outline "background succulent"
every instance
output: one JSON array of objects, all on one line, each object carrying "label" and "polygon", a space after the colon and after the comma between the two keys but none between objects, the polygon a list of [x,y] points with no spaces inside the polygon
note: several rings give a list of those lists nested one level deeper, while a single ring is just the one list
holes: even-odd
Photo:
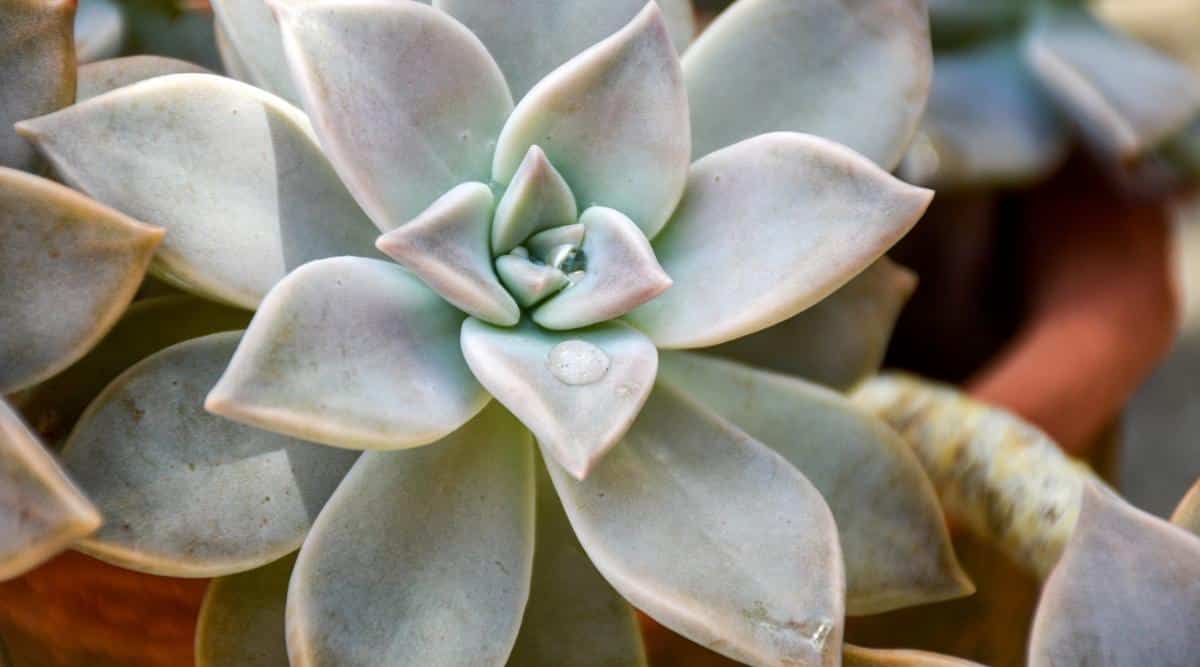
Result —
[{"label": "background succulent", "polygon": [[931,21],[937,50],[934,81],[927,115],[900,172],[908,180],[942,188],[961,188],[1024,185],[1043,179],[1062,163],[1075,136],[1116,171],[1147,161],[1172,164],[1188,173],[1192,126],[1200,112],[1200,83],[1186,66],[1104,23],[1093,14],[1088,2],[1044,0],[989,1],[937,0],[931,3]]}]

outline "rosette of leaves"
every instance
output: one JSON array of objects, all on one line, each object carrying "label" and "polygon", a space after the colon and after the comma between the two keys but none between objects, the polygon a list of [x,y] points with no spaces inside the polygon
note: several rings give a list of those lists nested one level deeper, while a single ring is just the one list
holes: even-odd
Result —
[{"label": "rosette of leaves", "polygon": [[1146,164],[1172,166],[1188,174],[1194,136],[1200,136],[1191,126],[1200,114],[1200,82],[1186,66],[1102,22],[1084,0],[934,0],[930,5],[935,51],[935,75],[927,114],[899,173],[906,179],[941,189],[1028,185],[1049,175],[1063,161],[1076,138],[1116,172]]},{"label": "rosette of leaves", "polygon": [[[112,353],[92,350],[111,331],[137,290],[163,233],[33,173],[43,169],[31,145],[12,130],[12,121],[53,111],[71,103],[151,76],[204,69],[175,59],[140,56],[76,65],[88,53],[92,22],[70,2],[0,1],[0,123],[0,242],[4,268],[0,268],[0,396],[9,395],[0,402],[0,493],[5,501],[0,509],[0,578],[16,577],[99,526],[100,517],[42,446],[54,423],[68,421],[61,410],[66,395],[88,395],[77,380],[100,359],[113,358]],[[27,424],[19,413],[31,414],[34,424]],[[65,368],[83,368],[60,377]],[[54,409],[33,410],[51,402]],[[54,401],[37,400],[53,394]]]},{"label": "rosette of leaves", "polygon": [[916,125],[930,81],[930,59],[924,3],[896,0],[859,8],[832,1],[741,0],[692,43],[687,3],[522,2],[353,0],[298,2],[215,4],[228,66],[260,87],[206,74],[158,76],[18,125],[66,181],[99,200],[168,230],[154,263],[155,274],[202,298],[257,311],[247,331],[200,336],[149,354],[104,388],[80,418],[62,453],[68,468],[105,514],[106,526],[79,548],[111,562],[159,575],[220,576],[206,605],[197,651],[202,664],[281,663],[284,640],[292,664],[502,664],[634,663],[642,658],[627,600],[680,633],[753,665],[837,664],[844,613],[871,613],[970,592],[950,550],[934,492],[913,455],[890,431],[836,394],[808,383],[676,350],[717,346],[791,318],[845,286],[911,227],[931,196],[890,176]]}]

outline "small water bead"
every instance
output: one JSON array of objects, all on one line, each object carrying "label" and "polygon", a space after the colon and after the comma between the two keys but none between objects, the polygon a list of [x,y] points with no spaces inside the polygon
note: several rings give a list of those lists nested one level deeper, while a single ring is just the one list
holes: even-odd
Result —
[{"label": "small water bead", "polygon": [[574,386],[592,384],[599,381],[606,375],[611,363],[609,356],[601,349],[595,345],[582,340],[572,339],[555,345],[550,351],[547,358],[547,365],[550,371],[557,379],[565,384]]}]

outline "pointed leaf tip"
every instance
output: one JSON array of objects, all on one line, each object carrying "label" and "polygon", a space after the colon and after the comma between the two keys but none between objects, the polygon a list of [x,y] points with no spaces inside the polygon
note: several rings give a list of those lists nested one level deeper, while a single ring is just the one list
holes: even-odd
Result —
[{"label": "pointed leaf tip", "polygon": [[0,523],[0,582],[20,576],[99,528],[102,522],[99,512],[75,485],[8,403],[0,398]]},{"label": "pointed leaf tip", "polygon": [[529,147],[538,144],[572,189],[578,202],[614,208],[629,216],[650,239],[662,228],[683,192],[690,155],[687,103],[680,66],[657,6],[651,2],[621,30],[581,53],[547,75],[522,99],[506,122],[498,140],[492,167],[493,181],[510,183]]},{"label": "pointed leaf tip", "polygon": [[258,427],[333,446],[360,449],[396,449],[428,444],[456,429],[481,410],[489,399],[465,363],[456,338],[465,316],[400,267],[391,262],[345,257],[312,262],[293,272],[268,294],[225,373],[211,392],[207,404],[217,414]]},{"label": "pointed leaf tip", "polygon": [[928,207],[933,191],[908,185],[848,148],[816,136],[787,132],[776,132],[755,137],[705,156],[692,166],[684,199],[653,246],[659,263],[675,283],[670,290],[632,312],[628,319],[663,348],[690,348],[711,346],[750,334],[791,317],[820,301],[864,270],[910,230]]},{"label": "pointed leaf tip", "polygon": [[108,562],[139,571],[170,576],[218,576],[253,568],[274,560],[297,548],[324,502],[356,458],[356,453],[322,446],[252,428],[204,413],[201,399],[225,367],[241,335],[238,331],[196,338],[167,348],[137,363],[105,388],[80,419],[63,450],[64,463],[108,519],[106,526],[79,546],[82,551]]},{"label": "pointed leaf tip", "polygon": [[84,356],[109,331],[133,298],[164,236],[164,230],[138,221],[52,181],[15,170],[0,167],[0,311],[5,315],[0,331],[0,394],[12,392],[49,378]]},{"label": "pointed leaf tip", "polygon": [[1060,561],[1043,588],[1030,639],[1029,662],[1030,667],[1054,667],[1060,665],[1191,665],[1200,651],[1200,543],[1200,538],[1131,506],[1114,493],[1093,482],[1084,486],[1078,522]]},{"label": "pointed leaf tip", "polygon": [[593,466],[624,435],[650,392],[657,370],[657,351],[643,334],[623,323],[611,322],[585,329],[563,332],[544,330],[527,321],[514,328],[495,327],[469,318],[463,324],[461,335],[462,350],[469,366],[484,387],[532,431],[548,454],[577,478],[585,478]]},{"label": "pointed leaf tip", "polygon": [[799,472],[773,451],[672,389],[658,385],[625,438],[595,468],[585,481],[576,480],[547,455],[547,466],[577,536],[598,570],[625,598],[669,628],[724,655],[754,665],[826,666],[836,664],[842,644],[844,577],[834,520],[819,493]]},{"label": "pointed leaf tip", "polygon": [[520,308],[500,283],[493,269],[489,247],[489,229],[492,225],[494,196],[487,185],[473,182],[460,184],[438,199],[419,216],[382,236],[376,242],[377,248],[417,275],[423,282],[456,307],[480,319],[502,326],[513,326],[520,320]]}]

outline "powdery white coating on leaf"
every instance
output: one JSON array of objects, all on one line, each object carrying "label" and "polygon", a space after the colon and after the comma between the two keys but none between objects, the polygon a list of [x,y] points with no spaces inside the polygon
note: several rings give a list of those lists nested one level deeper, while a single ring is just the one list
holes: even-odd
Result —
[{"label": "powdery white coating on leaf", "polygon": [[178,294],[164,297],[137,299],[125,312],[104,338],[82,358],[63,371],[21,393],[18,406],[30,423],[37,425],[38,432],[47,444],[57,449],[66,438],[81,414],[103,389],[130,367],[153,353],[185,340],[223,331],[241,331],[249,324],[251,312],[203,300],[190,295]]},{"label": "powdery white coating on leaf", "polygon": [[1200,112],[1200,80],[1183,65],[1139,42],[1107,28],[1084,10],[1046,10],[1036,24],[1026,44],[1026,59],[1048,93],[1057,101],[1095,147],[1121,160],[1135,159],[1181,129]]},{"label": "powdery white coating on leaf", "polygon": [[188,73],[208,73],[203,67],[182,60],[152,55],[136,55],[92,62],[81,66],[78,71],[76,101],[80,102],[128,85],[148,79],[171,74]]},{"label": "powdery white coating on leaf", "polygon": [[699,157],[757,135],[778,130],[809,133],[842,143],[889,170],[899,162],[915,130],[926,103],[932,75],[932,59],[925,0],[741,0],[725,11],[696,39],[683,58],[692,123],[694,156]]},{"label": "powdery white coating on leaf", "polygon": [[496,207],[495,220],[491,229],[491,251],[497,255],[507,253],[533,235],[540,231],[576,223],[578,210],[574,195],[561,175],[550,162],[539,146],[533,145],[528,150],[509,185]]},{"label": "powdery white coating on leaf", "polygon": [[1200,481],[1198,481],[1183,498],[1171,517],[1172,522],[1200,536]]},{"label": "powdery white coating on leaf", "polygon": [[163,236],[163,231],[136,221],[54,182],[0,166],[0,396],[47,379],[76,361],[95,345],[116,322],[133,297]]},{"label": "powdery white coating on leaf", "polygon": [[578,542],[545,468],[538,465],[536,543],[530,596],[516,643],[507,665],[511,667],[646,667],[647,661],[634,611],[596,570]]},{"label": "powdery white coating on leaf", "polygon": [[778,454],[674,390],[658,385],[627,436],[595,468],[585,482],[578,481],[546,456],[547,465],[577,535],[595,566],[625,598],[663,625],[724,655],[757,667],[835,667],[840,659],[845,584],[836,526],[818,491]]},{"label": "powdery white coating on leaf", "polygon": [[964,522],[973,533],[998,545],[1013,561],[1044,578],[1053,568],[1072,533],[1079,512],[1080,492],[1086,483],[1100,480],[1087,465],[1070,459],[1044,433],[1006,411],[976,401],[951,388],[914,377],[887,373],[863,383],[853,394],[853,401],[892,425],[911,446],[937,490],[946,513]]},{"label": "powdery white coating on leaf", "polygon": [[875,261],[916,223],[929,204],[933,192],[905,184],[851,150],[815,136],[783,132],[757,136],[704,157],[692,166],[685,196],[664,232],[653,243],[658,260],[675,284],[667,292],[631,313],[628,319],[663,348],[689,348],[711,346],[750,334],[789,318],[827,297]]},{"label": "powdery white coating on leaf", "polygon": [[804,378],[840,390],[847,390],[879,371],[895,322],[917,285],[917,277],[915,273],[890,261],[885,255],[833,293],[812,307],[776,325],[707,350],[715,355]]},{"label": "powdery white coating on leaf", "polygon": [[215,19],[215,28],[225,41],[220,50],[223,63],[231,76],[273,93],[297,105],[301,104],[301,99],[293,82],[288,62],[285,54],[278,24],[268,4],[263,0],[213,0],[211,4]]},{"label": "powdery white coating on leaf", "polygon": [[1029,667],[1124,667],[1132,665],[1153,665],[1157,667],[1190,667],[1200,653],[1200,538],[1164,521],[1133,508],[1110,491],[1095,484],[1086,485],[1077,527],[1060,561],[1043,588],[1030,640]]},{"label": "powdery white coating on leaf", "polygon": [[58,464],[8,404],[0,399],[0,581],[20,576],[98,528],[101,523],[100,514],[65,474]]},{"label": "powdery white coating on leaf", "polygon": [[296,549],[323,504],[355,459],[355,453],[323,447],[248,427],[203,412],[203,398],[235,350],[241,332],[226,332],[186,341],[150,356],[121,375],[100,394],[80,419],[62,453],[64,464],[104,515],[105,527],[79,545],[83,552],[129,569],[171,576],[217,576],[258,567]]},{"label": "powdery white coating on leaf", "polygon": [[657,350],[643,334],[621,322],[611,322],[586,329],[563,332],[543,330],[527,320],[515,328],[494,327],[469,317],[462,325],[461,348],[473,373],[488,391],[531,430],[547,454],[577,477],[582,479],[627,431],[649,394],[657,371]]},{"label": "powdery white coating on leaf", "polygon": [[975,590],[955,557],[934,489],[911,450],[893,431],[834,392],[788,376],[760,371],[736,363],[688,353],[663,353],[660,374],[664,380],[783,456],[810,480],[828,504],[837,523],[846,569],[846,612],[851,615],[866,615],[968,595]]},{"label": "powdery white coating on leaf", "polygon": [[252,309],[285,273],[311,260],[337,255],[378,256],[373,247],[377,232],[346,191],[323,156],[306,118],[299,110],[268,93],[230,79],[206,74],[178,74],[154,78],[104,94],[50,115],[21,123],[18,130],[35,141],[66,181],[102,202],[169,231],[152,267],[157,274],[195,294]]},{"label": "powdery white coating on leaf", "polygon": [[846,644],[843,649],[843,667],[983,667],[977,663],[949,656],[921,651],[898,649],[869,649]]},{"label": "powdery white coating on leaf", "polygon": [[[553,2],[538,0],[520,0],[501,2],[493,0],[435,0],[434,6],[448,12],[479,36],[506,75],[515,99],[519,100],[543,77],[582,51],[616,32],[636,16],[647,4],[646,0],[557,0]],[[668,32],[677,51],[683,53],[695,30],[693,10],[690,0],[658,0]]]},{"label": "powdery white coating on leaf", "polygon": [[288,593],[287,632],[291,664],[300,667],[376,667],[380,665],[457,665],[487,667],[504,665],[515,640],[529,592],[534,546],[534,454],[528,433],[499,406],[492,405],[463,428],[434,445],[402,452],[367,452],[354,467],[318,519],[297,560]]},{"label": "powdery white coating on leaf", "polygon": [[465,316],[394,263],[358,258],[335,258],[307,264],[286,277],[265,299],[224,375],[205,403],[211,412],[257,427],[338,447],[369,449],[396,449],[428,444],[459,428],[482,409],[489,399],[464,362],[458,343],[458,332]]},{"label": "powdery white coating on leaf", "polygon": [[465,183],[455,187],[437,200],[417,218],[380,237],[376,243],[377,248],[411,271],[432,289],[453,305],[471,315],[502,326],[512,326],[520,320],[520,308],[500,283],[493,268],[489,246],[489,231],[491,227],[494,198],[491,189],[482,183]]},{"label": "powdery white coating on leaf", "polygon": [[196,667],[285,667],[288,663],[285,630],[285,603],[289,580],[295,559],[294,555],[289,555],[261,568],[217,579],[209,585],[200,613],[196,630],[195,653]]},{"label": "powdery white coating on leaf", "polygon": [[493,148],[513,104],[502,73],[478,39],[449,15],[420,3],[385,0],[297,3],[279,2],[275,5],[292,74],[322,145],[344,182],[379,228],[386,232],[414,218],[448,190],[465,181],[489,182]]},{"label": "powdery white coating on leaf", "polygon": [[538,145],[566,180],[581,207],[602,206],[613,208],[630,217],[650,239],[663,227],[683,192],[691,153],[687,97],[678,58],[671,44],[661,11],[651,2],[622,30],[571,59],[539,82],[514,109],[499,138],[492,171],[494,181],[509,184],[530,146]]},{"label": "powdery white coating on leaf", "polygon": [[77,62],[82,64],[115,57],[120,53],[126,36],[125,23],[121,8],[111,0],[78,0],[73,27]]},{"label": "powdery white coating on leaf", "polygon": [[75,9],[74,0],[5,0],[0,6],[0,98],[4,99],[0,107],[0,166],[29,170],[34,164],[35,152],[32,146],[13,131],[13,123],[51,112],[71,103],[74,94],[76,73],[72,20]]},{"label": "powdery white coating on leaf", "polygon": [[900,168],[900,176],[908,181],[939,188],[1028,184],[1047,175],[1065,159],[1071,140],[1070,130],[1054,105],[1027,69],[1017,44],[1002,44],[938,54],[932,92],[922,125]]},{"label": "powdery white coating on leaf", "polygon": [[618,211],[602,207],[591,207],[579,218],[585,232],[582,247],[587,264],[582,278],[549,299],[535,310],[532,317],[542,327],[559,330],[574,329],[618,318],[661,294],[671,286],[672,281],[659,264],[649,241],[633,221]]}]

